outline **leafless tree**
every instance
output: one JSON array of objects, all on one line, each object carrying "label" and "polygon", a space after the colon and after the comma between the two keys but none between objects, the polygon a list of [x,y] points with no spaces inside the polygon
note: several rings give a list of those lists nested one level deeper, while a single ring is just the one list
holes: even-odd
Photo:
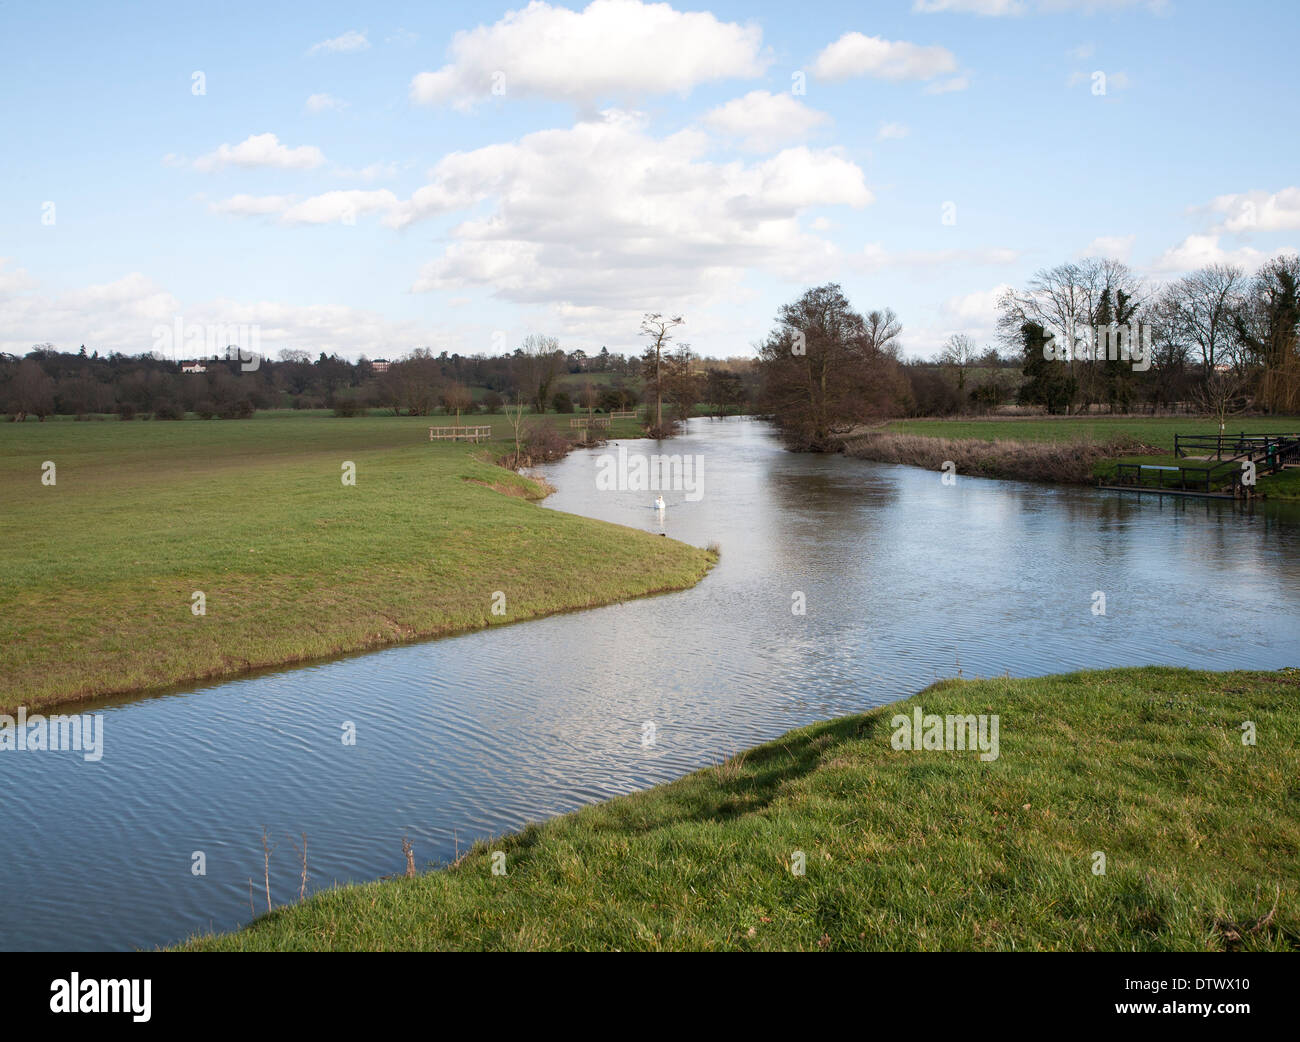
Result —
[{"label": "leafless tree", "polygon": [[544,413],[550,397],[550,389],[557,376],[563,356],[557,338],[532,333],[525,338],[515,355],[518,364],[517,381],[537,413]]},{"label": "leafless tree", "polygon": [[1170,337],[1199,353],[1203,371],[1207,379],[1220,361],[1227,361],[1233,342],[1233,316],[1241,306],[1247,277],[1242,269],[1232,265],[1215,264],[1197,270],[1169,284],[1160,295],[1157,311],[1160,321],[1167,324]]},{"label": "leafless tree", "polygon": [[641,323],[640,334],[649,339],[648,356],[652,351],[654,370],[652,378],[655,390],[655,429],[662,429],[662,355],[667,345],[673,338],[671,330],[685,321],[681,315],[668,317],[660,313],[646,313]]},{"label": "leafless tree", "polygon": [[969,335],[959,333],[951,335],[941,352],[940,362],[955,374],[958,392],[964,391],[968,371],[974,363],[977,356],[975,342]]}]

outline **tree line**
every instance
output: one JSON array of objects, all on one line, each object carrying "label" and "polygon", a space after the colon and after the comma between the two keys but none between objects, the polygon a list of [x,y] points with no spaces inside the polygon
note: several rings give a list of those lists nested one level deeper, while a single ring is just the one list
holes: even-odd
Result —
[{"label": "tree line", "polygon": [[[998,302],[997,344],[980,347],[968,334],[954,334],[934,359],[904,360],[901,355],[902,326],[892,309],[856,310],[837,283],[814,287],[780,309],[775,327],[757,348],[761,377],[760,408],[773,417],[791,448],[828,451],[852,428],[889,417],[987,412],[1012,403],[1053,413],[1189,410],[1223,417],[1246,409],[1275,414],[1300,413],[1300,257],[1284,255],[1265,262],[1253,275],[1234,265],[1212,264],[1165,284],[1152,284],[1115,259],[1093,258],[1039,270],[1022,289],[1009,289]],[[1091,349],[1070,334],[1092,330]]]},{"label": "tree line", "polygon": [[394,361],[349,360],[322,352],[313,360],[305,350],[283,350],[277,359],[256,359],[232,346],[220,357],[199,360],[205,372],[182,372],[178,361],[153,355],[60,351],[50,344],[38,344],[24,356],[0,353],[0,411],[14,419],[115,414],[123,418],[182,419],[187,413],[206,418],[243,418],[265,408],[332,409],[341,417],[378,409],[404,415],[499,413],[507,403],[519,402],[534,412],[610,411],[635,407],[646,393],[667,410],[668,423],[692,415],[703,400],[722,413],[746,412],[755,381],[748,360],[703,361],[684,344],[662,352],[660,364],[643,380],[644,358],[602,351],[591,356],[580,350],[563,350],[555,337],[531,335],[509,354],[468,356],[419,348]]}]

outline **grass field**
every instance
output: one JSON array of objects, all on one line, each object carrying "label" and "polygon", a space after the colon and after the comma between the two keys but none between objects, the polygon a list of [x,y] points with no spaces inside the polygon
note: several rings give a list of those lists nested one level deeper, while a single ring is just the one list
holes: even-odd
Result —
[{"label": "grass field", "polygon": [[[1102,442],[1127,439],[1173,452],[1175,434],[1216,434],[1218,427],[1217,420],[1205,417],[1141,416],[1131,417],[1087,416],[1053,417],[1035,416],[1024,418],[956,419],[923,419],[894,421],[886,425],[886,430],[917,435],[957,439],[1006,440],[1031,442],[1084,440]],[[1232,417],[1226,422],[1227,433],[1300,432],[1300,417]]]},{"label": "grass field", "polygon": [[[1173,455],[1174,434],[1217,434],[1217,420],[1201,417],[1038,417],[1023,418],[963,419],[928,419],[892,421],[868,435],[857,447],[864,457],[929,466],[932,462],[921,444],[890,454],[870,451],[871,440],[885,433],[946,440],[950,444],[933,448],[939,455],[957,459],[959,471],[995,477],[1058,481],[1061,460],[1035,460],[1032,446],[1068,446],[1080,459],[1067,480],[1079,482],[1113,478],[1118,463],[1139,463],[1174,466],[1199,464],[1198,460],[1180,459]],[[1233,417],[1227,424],[1226,433],[1300,433],[1300,417]],[[1255,491],[1273,500],[1300,501],[1300,472],[1294,469],[1275,475],[1260,472]],[[1099,460],[1082,458],[1096,454],[1089,446],[1126,444],[1131,453],[1117,452]],[[1138,445],[1161,451],[1130,455]],[[997,450],[981,443],[1000,443]]]},{"label": "grass field", "polygon": [[[1215,673],[1147,667],[1018,680],[945,681],[897,705],[804,728],[673,783],[591,807],[473,849],[453,867],[403,879],[331,890],[262,918],[238,933],[194,940],[192,949],[834,949],[1294,950],[1300,947],[1300,785],[1295,770],[1300,739],[1300,671]],[[916,707],[933,714],[999,714],[999,757],[983,763],[974,752],[894,751],[892,717]],[[505,875],[492,875],[492,854],[505,853]],[[1255,724],[1256,745],[1242,744],[1245,721]],[[792,873],[797,850],[806,856],[806,875]]]},{"label": "grass field", "polygon": [[[712,561],[707,552],[653,535],[539,508],[540,487],[490,462],[507,450],[508,423],[500,415],[463,421],[493,426],[498,443],[476,445],[427,441],[427,426],[455,420],[266,412],[246,421],[0,423],[0,708],[39,707],[92,696],[149,689],[533,617],[693,585]],[[355,486],[342,484],[344,462],[355,463]],[[55,485],[41,483],[45,461],[55,463]],[[194,592],[205,595],[206,615],[193,614]],[[492,614],[494,593],[504,593],[504,614]]]}]

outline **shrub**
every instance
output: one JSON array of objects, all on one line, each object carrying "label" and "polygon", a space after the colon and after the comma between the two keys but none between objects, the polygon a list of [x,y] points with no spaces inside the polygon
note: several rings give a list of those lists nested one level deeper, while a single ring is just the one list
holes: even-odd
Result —
[{"label": "shrub", "polygon": [[333,409],[335,417],[355,417],[364,414],[365,410],[359,399],[351,395],[338,395],[334,398]]}]

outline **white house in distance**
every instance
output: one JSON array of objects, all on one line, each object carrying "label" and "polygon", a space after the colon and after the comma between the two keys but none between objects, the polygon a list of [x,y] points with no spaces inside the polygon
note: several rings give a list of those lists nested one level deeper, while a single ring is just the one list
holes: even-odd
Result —
[{"label": "white house in distance", "polygon": [[199,374],[204,373],[208,370],[201,360],[195,360],[193,361],[181,361],[181,372]]},{"label": "white house in distance", "polygon": [[375,359],[370,362],[373,372],[378,373],[383,373],[387,371],[391,364],[389,360],[383,359]]}]

